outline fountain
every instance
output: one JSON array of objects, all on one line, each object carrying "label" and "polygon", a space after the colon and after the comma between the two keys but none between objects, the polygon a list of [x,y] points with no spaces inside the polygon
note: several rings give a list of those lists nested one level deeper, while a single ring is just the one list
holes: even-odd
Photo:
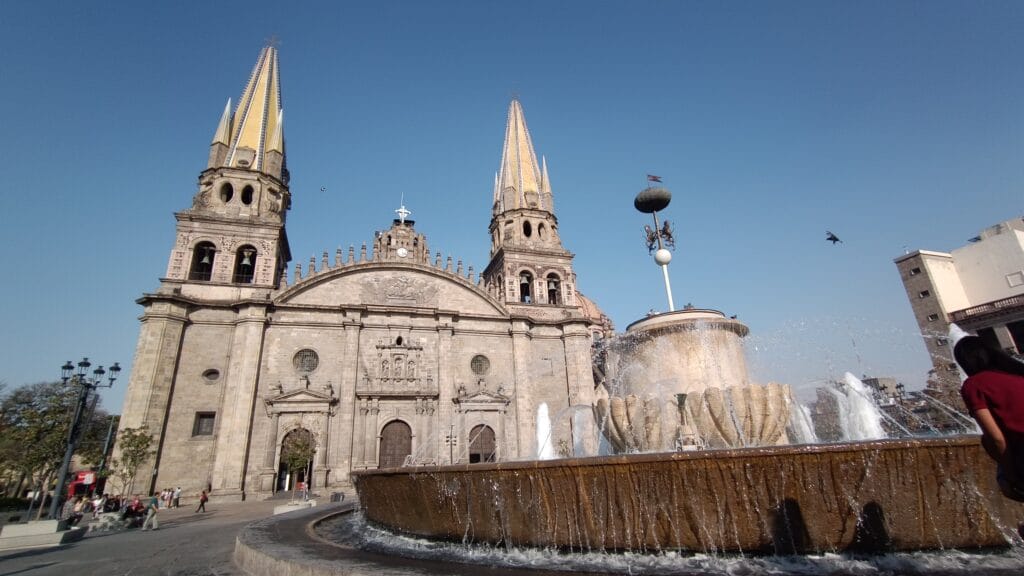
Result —
[{"label": "fountain", "polygon": [[[659,229],[656,211],[668,206],[668,190],[648,188],[637,197],[637,208],[654,216],[655,229],[648,228],[649,245],[664,273],[670,311],[635,322],[599,356],[600,396],[593,409],[594,417],[614,455],[550,460],[550,449],[541,449],[536,461],[424,467],[353,472],[352,476],[366,520],[395,532],[433,539],[511,547],[551,548],[569,552],[822,554],[843,551],[877,552],[963,548],[1005,547],[1020,541],[1015,528],[1024,515],[1024,506],[1002,498],[994,481],[996,467],[984,453],[976,436],[884,440],[877,407],[859,380],[848,374],[840,403],[846,437],[858,441],[832,444],[796,444],[814,438],[808,417],[785,384],[753,384],[748,377],[741,343],[748,327],[718,311],[689,307],[674,311],[667,271],[671,238],[668,224]],[[546,406],[537,414],[547,419]]]}]

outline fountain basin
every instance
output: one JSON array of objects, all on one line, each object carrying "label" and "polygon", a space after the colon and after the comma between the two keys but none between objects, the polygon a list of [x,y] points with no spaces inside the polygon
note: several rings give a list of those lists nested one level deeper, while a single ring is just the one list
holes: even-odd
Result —
[{"label": "fountain basin", "polygon": [[709,552],[818,553],[849,550],[873,551],[1005,547],[1016,541],[1017,522],[1024,519],[1024,506],[1001,497],[994,481],[994,465],[985,455],[976,436],[961,437],[646,454],[556,460],[357,471],[351,475],[367,519],[392,531],[436,539],[515,546],[553,547],[565,550],[655,552],[666,550]]}]

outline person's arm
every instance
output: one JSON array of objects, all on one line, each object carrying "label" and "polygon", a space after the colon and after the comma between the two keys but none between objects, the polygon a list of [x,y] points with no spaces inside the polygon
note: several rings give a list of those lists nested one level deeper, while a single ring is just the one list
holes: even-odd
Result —
[{"label": "person's arm", "polygon": [[995,420],[990,410],[986,408],[982,408],[975,411],[972,415],[978,423],[982,431],[982,445],[988,455],[994,460],[1001,463],[1003,461],[1007,446],[1005,437]]}]

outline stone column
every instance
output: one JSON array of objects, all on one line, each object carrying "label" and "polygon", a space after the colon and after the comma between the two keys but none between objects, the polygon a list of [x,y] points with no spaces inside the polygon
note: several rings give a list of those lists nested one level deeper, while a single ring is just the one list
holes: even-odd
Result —
[{"label": "stone column", "polygon": [[233,335],[229,368],[223,398],[216,424],[217,440],[212,482],[215,497],[232,499],[244,497],[246,471],[245,465],[251,446],[251,432],[259,373],[262,361],[263,339],[266,323],[266,307],[260,305],[242,306],[238,312],[239,317]]},{"label": "stone column", "polygon": [[[178,360],[188,319],[188,313],[185,305],[171,300],[154,299],[146,301],[141,327],[119,425],[119,433],[127,428],[138,428],[145,425],[153,436],[153,447],[163,447],[166,430],[167,418],[177,373]],[[154,457],[144,463],[138,470],[133,491],[148,493],[159,479],[159,463],[163,453],[157,452]],[[119,458],[119,446],[115,445],[113,457]]]},{"label": "stone column", "polygon": [[260,491],[264,494],[270,494],[274,490],[277,471],[274,465],[276,460],[277,442],[280,414],[274,411],[271,416],[265,447],[265,451],[262,465],[263,469],[260,474]]},{"label": "stone column", "polygon": [[531,361],[531,348],[528,333],[528,327],[524,321],[513,321],[511,328],[512,338],[513,373],[511,385],[513,389],[510,394],[513,398],[515,430],[511,440],[514,444],[510,446],[511,450],[505,457],[509,458],[534,457],[537,451],[536,440],[536,408],[533,404],[534,399],[529,386],[523,384]]},{"label": "stone column", "polygon": [[[457,384],[454,378],[454,371],[452,367],[452,344],[454,332],[453,320],[450,315],[439,316],[437,328],[438,334],[437,357],[437,384],[441,403],[440,422],[440,429],[449,431],[449,425],[454,423],[454,405],[452,400],[456,393]],[[435,452],[433,456],[438,462],[447,462],[449,455],[449,449],[443,441],[443,434],[439,434],[435,447]]]}]

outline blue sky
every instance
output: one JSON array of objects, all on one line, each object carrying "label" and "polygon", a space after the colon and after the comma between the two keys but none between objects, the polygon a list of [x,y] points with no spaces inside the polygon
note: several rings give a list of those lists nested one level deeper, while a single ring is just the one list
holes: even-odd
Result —
[{"label": "blue sky", "polygon": [[[756,380],[790,382],[806,396],[817,384],[846,372],[896,377],[912,388],[922,387],[929,362],[892,259],[909,249],[952,250],[989,225],[1024,214],[1024,78],[1021,73],[1024,4],[1017,2],[493,2],[153,3],[10,1],[0,6],[0,156],[4,204],[0,248],[9,273],[0,285],[0,380],[11,386],[56,378],[64,360],[85,357],[130,368],[142,310],[133,300],[158,287],[174,237],[174,212],[189,207],[224,102],[238,96],[266,38],[278,36],[293,207],[287,229],[296,260],[371,240],[374,231],[388,226],[402,196],[432,248],[482,269],[487,262],[489,209],[509,99],[519,95],[536,148],[548,161],[563,242],[574,253],[579,288],[607,312],[620,330],[652,308],[667,309],[659,271],[648,256],[641,235],[646,219],[631,206],[648,173],[660,175],[675,197],[664,214],[676,226],[677,246],[670,272],[676,301],[736,314],[751,328],[747,354]],[[119,412],[128,373],[104,398],[108,409]],[[835,247],[823,240],[827,228],[845,240]]]}]

